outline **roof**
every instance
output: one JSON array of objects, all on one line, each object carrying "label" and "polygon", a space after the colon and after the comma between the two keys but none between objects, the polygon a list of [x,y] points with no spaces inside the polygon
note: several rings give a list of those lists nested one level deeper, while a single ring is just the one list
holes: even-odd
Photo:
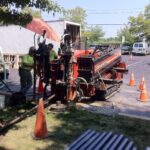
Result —
[{"label": "roof", "polygon": [[0,46],[2,47],[4,55],[5,54],[26,54],[28,51],[29,47],[34,45],[34,41],[33,36],[34,38],[34,33],[22,27],[13,25],[9,25],[11,26],[0,26]]},{"label": "roof", "polygon": [[[4,55],[5,54],[16,55],[16,54],[21,55],[28,53],[29,47],[34,46],[34,35],[35,33],[25,28],[15,25],[11,25],[7,26],[0,26],[0,47],[2,47]],[[53,41],[47,40],[47,42],[51,42],[54,43]],[[37,40],[37,35],[35,40],[36,42]]]}]

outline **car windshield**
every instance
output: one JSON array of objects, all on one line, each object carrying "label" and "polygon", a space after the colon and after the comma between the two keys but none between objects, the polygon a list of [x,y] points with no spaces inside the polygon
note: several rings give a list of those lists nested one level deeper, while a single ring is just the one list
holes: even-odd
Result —
[{"label": "car windshield", "polygon": [[143,47],[143,44],[139,44],[139,47]]},{"label": "car windshield", "polygon": [[138,47],[138,44],[135,44],[134,47]]}]

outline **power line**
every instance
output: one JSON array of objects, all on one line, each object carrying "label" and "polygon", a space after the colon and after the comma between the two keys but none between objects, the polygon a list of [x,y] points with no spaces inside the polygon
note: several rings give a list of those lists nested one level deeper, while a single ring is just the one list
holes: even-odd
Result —
[{"label": "power line", "polygon": [[[123,8],[121,9],[109,9],[101,10],[101,12],[107,12],[110,11],[108,12],[115,11],[131,11],[135,10],[142,11],[144,9],[142,8]],[[91,9],[86,9],[86,11],[93,12],[97,12],[97,10]],[[99,10],[98,9],[98,11],[99,11]]]},{"label": "power line", "polygon": [[87,25],[93,26],[97,25],[100,26],[98,25],[103,26],[126,26],[127,24],[116,23],[112,24],[111,22],[111,24],[107,23],[103,23],[101,24],[89,24]]},{"label": "power line", "polygon": [[[115,8],[113,9],[102,9],[102,11],[106,11],[119,10],[143,10],[143,8],[117,8],[119,9]],[[85,9],[88,11],[95,11],[97,9]]]},{"label": "power line", "polygon": [[123,9],[112,9],[108,10],[110,9],[106,10],[98,10],[90,9],[92,10],[88,9],[86,10],[88,14],[95,14],[93,15],[98,14],[128,14],[135,13],[139,13],[144,10],[141,8],[130,8],[126,9],[122,8]]},{"label": "power line", "polygon": [[102,14],[103,15],[116,14],[127,14],[140,13],[140,11],[127,11],[129,12],[125,11],[120,11],[122,12],[90,12],[87,14],[93,15]]}]

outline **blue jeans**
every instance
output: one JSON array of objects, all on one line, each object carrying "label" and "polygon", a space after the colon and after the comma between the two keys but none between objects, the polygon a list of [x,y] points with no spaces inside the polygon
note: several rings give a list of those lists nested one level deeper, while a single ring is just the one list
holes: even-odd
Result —
[{"label": "blue jeans", "polygon": [[20,92],[26,93],[32,85],[32,75],[30,70],[27,70],[20,67],[19,70],[20,81],[21,87]]}]

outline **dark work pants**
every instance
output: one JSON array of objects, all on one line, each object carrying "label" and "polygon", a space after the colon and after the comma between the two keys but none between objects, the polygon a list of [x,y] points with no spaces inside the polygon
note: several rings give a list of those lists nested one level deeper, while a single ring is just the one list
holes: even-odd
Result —
[{"label": "dark work pants", "polygon": [[32,85],[32,77],[31,72],[32,71],[21,68],[19,68],[19,72],[20,80],[21,87],[20,91],[24,93],[26,93],[28,90]]}]

